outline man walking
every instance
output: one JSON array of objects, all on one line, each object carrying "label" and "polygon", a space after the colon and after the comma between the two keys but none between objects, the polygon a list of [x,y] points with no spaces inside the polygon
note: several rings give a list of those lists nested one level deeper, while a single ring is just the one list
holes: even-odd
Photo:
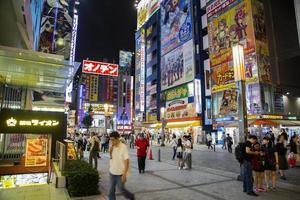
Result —
[{"label": "man walking", "polygon": [[226,147],[226,139],[227,141],[226,137],[225,132],[223,132],[222,137],[223,138],[221,138],[223,142],[222,149],[226,149],[224,150],[228,149]]},{"label": "man walking", "polygon": [[232,153],[232,149],[233,141],[232,137],[228,134],[227,135],[226,141],[227,139],[226,143],[227,141],[228,152],[231,153]]},{"label": "man walking", "polygon": [[100,142],[96,134],[94,133],[96,132],[92,132],[91,134],[90,145],[91,145],[90,148],[89,163],[92,167],[93,165],[93,159],[95,163],[95,167],[93,168],[97,169],[98,159],[97,161],[99,151],[100,149],[99,144],[100,146]]},{"label": "man walking", "polygon": [[110,166],[109,170],[110,174],[110,183],[109,196],[109,200],[116,200],[116,196],[115,193],[117,184],[118,186],[120,191],[124,196],[124,197],[128,199],[133,200],[135,199],[134,195],[125,188],[125,184],[129,170],[129,155],[128,150],[126,145],[120,142],[120,136],[118,132],[117,131],[113,131],[110,135],[111,147],[109,151],[110,155]]},{"label": "man walking", "polygon": [[245,144],[245,151],[242,165],[243,177],[243,192],[245,192],[249,195],[254,196],[259,196],[253,191],[252,172],[252,166],[251,164],[252,158],[254,155],[258,155],[261,153],[257,151],[251,151],[252,147],[252,145],[256,143],[257,141],[257,137],[253,135],[249,135],[247,140]]},{"label": "man walking", "polygon": [[141,133],[135,143],[135,144],[137,151],[138,164],[139,172],[140,174],[145,172],[145,162],[147,154],[147,150],[149,146],[149,142],[148,141],[145,137],[143,133]]}]

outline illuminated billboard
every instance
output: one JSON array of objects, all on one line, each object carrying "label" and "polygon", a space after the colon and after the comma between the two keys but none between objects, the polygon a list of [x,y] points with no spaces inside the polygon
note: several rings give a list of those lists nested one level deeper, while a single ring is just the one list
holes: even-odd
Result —
[{"label": "illuminated billboard", "polygon": [[158,10],[160,6],[160,1],[162,0],[141,0],[138,5],[137,10],[137,28],[139,29],[154,13]]},{"label": "illuminated billboard", "polygon": [[193,80],[194,78],[194,70],[195,66],[194,61],[194,55],[193,40],[190,40],[190,41],[177,48],[165,55],[161,58],[161,89],[164,90]]},{"label": "illuminated billboard", "polygon": [[118,76],[118,65],[116,64],[106,63],[94,61],[86,60],[84,60],[83,63],[82,72],[86,73],[90,73],[94,74],[110,76]]},{"label": "illuminated billboard", "polygon": [[121,50],[119,53],[119,66],[122,67],[131,67],[132,65],[132,58],[133,54],[132,52],[124,51]]},{"label": "illuminated billboard", "polygon": [[191,0],[163,0],[161,4],[161,23],[160,21],[161,29],[161,55],[164,55],[177,47],[182,44],[192,39],[193,35],[192,28],[192,11]]}]

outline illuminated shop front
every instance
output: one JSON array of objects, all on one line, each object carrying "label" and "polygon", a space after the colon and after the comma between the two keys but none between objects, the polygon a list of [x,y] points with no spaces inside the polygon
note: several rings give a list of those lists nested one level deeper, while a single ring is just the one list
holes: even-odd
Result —
[{"label": "illuminated shop front", "polygon": [[51,112],[23,111],[17,110],[1,110],[0,115],[0,188],[5,188],[29,185],[34,184],[45,184],[49,181],[50,165],[51,159],[55,153],[55,145],[56,141],[62,141],[66,134],[66,117],[65,113]]}]

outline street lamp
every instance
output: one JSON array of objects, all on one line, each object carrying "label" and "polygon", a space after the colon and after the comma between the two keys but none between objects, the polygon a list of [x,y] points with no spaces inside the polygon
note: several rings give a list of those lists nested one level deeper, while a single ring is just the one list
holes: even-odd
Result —
[{"label": "street lamp", "polygon": [[104,104],[104,110],[105,124],[105,133],[107,133],[107,120],[109,105],[108,104]]},{"label": "street lamp", "polygon": [[232,47],[233,63],[234,71],[234,75],[235,81],[240,92],[238,103],[239,107],[239,141],[243,143],[246,139],[248,132],[247,112],[246,101],[246,91],[245,87],[246,75],[245,70],[244,53],[244,49],[242,45],[239,44]]},{"label": "street lamp", "polygon": [[165,132],[165,107],[161,107],[160,110],[160,116],[162,123],[162,133],[163,139],[162,137],[162,142],[161,146],[164,146]]}]

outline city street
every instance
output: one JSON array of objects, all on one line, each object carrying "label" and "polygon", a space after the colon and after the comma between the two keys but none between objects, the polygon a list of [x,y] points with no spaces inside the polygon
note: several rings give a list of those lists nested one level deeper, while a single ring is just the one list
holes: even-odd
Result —
[{"label": "city street", "polygon": [[[168,199],[181,200],[194,200],[198,199],[205,200],[223,200],[254,199],[242,193],[242,182],[236,181],[238,170],[238,166],[233,155],[221,150],[217,148],[217,152],[207,151],[204,146],[200,146],[193,153],[193,170],[178,170],[175,164],[170,158],[172,149],[168,147],[161,147],[161,162],[157,162],[157,147],[154,147],[153,152],[155,160],[151,161],[147,160],[146,167],[146,173],[141,175],[138,173],[136,157],[133,150],[130,151],[131,159],[132,174],[128,179],[126,186],[129,190],[135,193],[138,200],[164,200]],[[290,170],[287,176],[288,182],[279,182],[279,190],[275,192],[260,193],[259,199],[267,199],[278,200],[290,198],[293,199],[300,199],[299,174],[299,168]],[[101,176],[100,186],[101,192],[106,193],[108,189],[108,156],[106,153],[99,161]],[[118,196],[118,199],[125,199],[121,196]],[[96,198],[87,198],[90,199],[98,199]]]}]

